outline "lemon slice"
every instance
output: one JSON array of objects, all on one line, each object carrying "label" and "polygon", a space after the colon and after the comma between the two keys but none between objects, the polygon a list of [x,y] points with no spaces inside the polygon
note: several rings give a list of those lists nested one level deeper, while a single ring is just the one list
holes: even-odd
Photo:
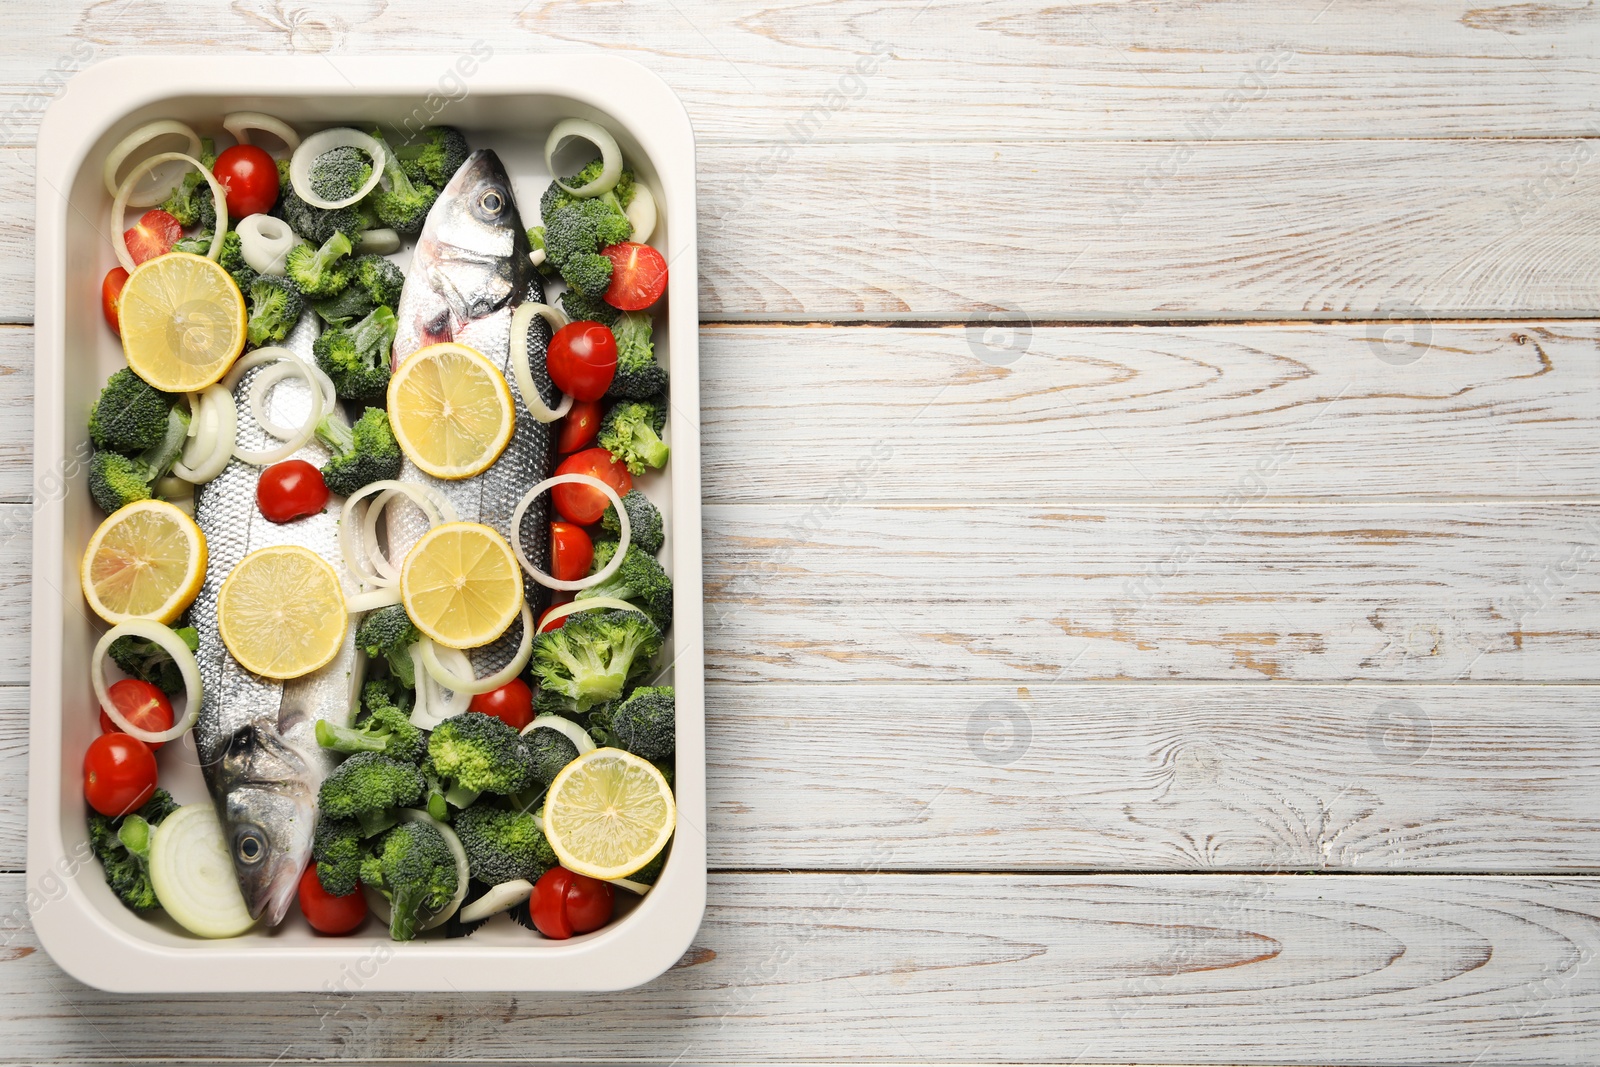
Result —
[{"label": "lemon slice", "polygon": [[524,597],[521,571],[509,545],[494,529],[478,523],[454,522],[433,527],[408,553],[401,567],[400,588],[403,605],[419,630],[439,644],[458,649],[482,646],[501,636],[520,613]]},{"label": "lemon slice", "polygon": [[116,624],[137,618],[168,624],[176,620],[195,598],[203,582],[208,558],[205,536],[191,518],[171,503],[154,499],[131,502],[105,519],[91,537],[81,564],[81,581],[85,597],[93,611],[109,623]]},{"label": "lemon slice", "polygon": [[323,667],[332,660],[343,643],[347,625],[347,609],[338,574],[331,565],[305,547],[288,545],[263,548],[246,555],[222,584],[217,601],[218,630],[225,647],[242,666],[255,673],[273,679],[297,678]]},{"label": "lemon slice", "polygon": [[246,304],[236,284],[218,263],[202,256],[185,253],[169,253],[142,263],[129,277],[120,296],[119,319],[125,358],[134,372],[158,390],[190,393],[220,381],[243,348],[246,340]]},{"label": "lemon slice", "polygon": [[555,778],[547,792],[544,821],[547,838],[562,866],[580,874],[599,879],[621,878],[640,870],[662,850],[675,830],[676,804],[665,778],[650,762],[618,748],[599,748],[569,763]]},{"label": "lemon slice", "polygon": [[387,404],[390,422],[402,451],[424,472],[439,479],[461,479],[478,474],[493,464],[510,442],[515,423],[514,400],[503,374],[475,349],[453,343],[443,343],[417,350],[395,369],[388,387]]}]

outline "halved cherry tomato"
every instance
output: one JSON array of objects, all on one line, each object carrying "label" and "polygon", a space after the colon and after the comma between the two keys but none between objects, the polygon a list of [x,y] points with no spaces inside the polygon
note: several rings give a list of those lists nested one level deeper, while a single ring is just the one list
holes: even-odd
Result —
[{"label": "halved cherry tomato", "polygon": [[[605,448],[589,448],[571,455],[557,467],[555,474],[581,474],[593,477],[611,486],[620,499],[632,488],[632,479],[625,465],[616,459]],[[551,492],[556,511],[568,521],[586,526],[599,522],[609,503],[608,499],[599,489],[579,484],[562,484],[554,487]]]},{"label": "halved cherry tomato", "polygon": [[286,523],[299,518],[321,512],[330,495],[320,471],[307,461],[292,459],[273,464],[261,474],[257,489],[258,506],[265,517],[274,523]]},{"label": "halved cherry tomato", "polygon": [[121,293],[129,277],[129,271],[119,266],[109,270],[102,283],[102,309],[104,317],[114,332],[120,335],[120,321],[119,317]]},{"label": "halved cherry tomato", "polygon": [[593,541],[582,527],[569,522],[553,522],[551,526],[551,575],[559,581],[574,581],[588,574],[594,559]]},{"label": "halved cherry tomato", "polygon": [[279,175],[275,161],[261,147],[250,145],[234,145],[219,154],[213,167],[213,174],[224,187],[226,203],[230,219],[240,219],[246,216],[270,211],[277,199],[279,191]]},{"label": "halved cherry tomato", "polygon": [[317,874],[316,863],[312,862],[301,876],[298,893],[300,907],[308,922],[318,933],[336,936],[348,934],[360,927],[368,915],[368,907],[363,890],[359,886],[346,896],[335,896],[324,889]]},{"label": "halved cherry tomato", "polygon": [[603,411],[601,404],[597,401],[574,400],[572,407],[562,421],[557,447],[558,454],[569,454],[592,444],[596,438]]},{"label": "halved cherry tomato", "polygon": [[99,735],[89,744],[84,761],[85,782],[84,789],[86,799],[96,812],[112,817],[122,816],[137,809],[149,800],[155,789],[158,775],[155,757],[144,742],[123,732]]},{"label": "halved cherry tomato", "polygon": [[144,214],[134,226],[125,231],[124,238],[130,255],[136,264],[141,264],[148,260],[168,253],[182,236],[182,226],[174,216],[164,210],[152,209]]},{"label": "halved cherry tomato", "polygon": [[[136,679],[124,679],[109,686],[109,695],[118,712],[134,726],[155,734],[170,729],[175,721],[174,710],[166,693],[149,683]],[[101,710],[99,718],[102,733],[106,734],[123,732],[105,711]],[[152,751],[159,750],[166,742],[146,742]]]},{"label": "halved cherry tomato", "polygon": [[538,931],[551,939],[564,939],[601,928],[611,919],[614,908],[614,890],[608,883],[580,875],[558,866],[549,870],[539,879],[530,895],[530,914]]},{"label": "halved cherry tomato", "polygon": [[624,242],[604,248],[601,253],[611,260],[613,268],[612,277],[604,299],[609,304],[625,311],[638,311],[648,308],[658,300],[666,289],[668,277],[667,264],[661,253],[650,246],[634,242]]},{"label": "halved cherry tomato", "polygon": [[569,593],[563,594],[557,593],[553,594],[551,606],[542,612],[536,626],[536,633],[541,633],[562,627],[569,616],[564,615],[550,622],[546,621],[556,608],[570,602],[574,599],[573,594]]},{"label": "halved cherry tomato", "polygon": [[615,338],[610,328],[601,323],[589,321],[571,322],[555,334],[548,347],[547,371],[557,387],[578,401],[597,401],[603,396],[614,378],[617,361],[617,348]]},{"label": "halved cherry tomato", "polygon": [[473,696],[469,704],[469,710],[498,718],[519,731],[533,720],[532,705],[532,690],[521,678],[514,678],[509,682],[494,690]]}]

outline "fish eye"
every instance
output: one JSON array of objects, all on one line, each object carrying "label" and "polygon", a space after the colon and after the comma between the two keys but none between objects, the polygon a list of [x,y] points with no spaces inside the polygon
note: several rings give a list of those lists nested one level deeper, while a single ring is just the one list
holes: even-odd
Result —
[{"label": "fish eye", "polygon": [[498,215],[504,208],[504,199],[497,190],[491,189],[484,192],[480,200],[480,205],[485,212],[491,216]]},{"label": "fish eye", "polygon": [[260,831],[253,828],[244,828],[236,835],[235,852],[238,861],[247,865],[253,865],[260,862],[267,854],[266,841]]}]

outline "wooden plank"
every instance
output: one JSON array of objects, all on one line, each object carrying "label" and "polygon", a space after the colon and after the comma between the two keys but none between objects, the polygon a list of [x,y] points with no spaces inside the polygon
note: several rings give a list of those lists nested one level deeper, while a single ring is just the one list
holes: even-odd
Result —
[{"label": "wooden plank", "polygon": [[23,1061],[174,1061],[197,1055],[260,1063],[315,1057],[440,1062],[482,1058],[603,1061],[762,1062],[775,1060],[1236,1063],[1475,1064],[1595,1063],[1600,1045],[1600,902],[1592,879],[1179,876],[898,876],[864,875],[718,875],[712,879],[707,917],[695,945],[676,968],[640,990],[597,994],[367,994],[352,980],[350,995],[115,997],[83,987],[55,968],[20,922],[21,878],[0,876],[0,914],[11,916],[0,961],[0,1012],[10,1057]]}]

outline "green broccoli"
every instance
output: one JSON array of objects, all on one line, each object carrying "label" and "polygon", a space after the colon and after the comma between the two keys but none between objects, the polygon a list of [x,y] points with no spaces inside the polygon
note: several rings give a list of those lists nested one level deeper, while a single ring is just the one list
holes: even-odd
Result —
[{"label": "green broccoli", "polygon": [[545,242],[545,229],[541,224],[529,228],[526,233],[531,253],[544,253],[544,257],[538,262],[536,268],[545,279],[553,279],[559,275],[549,257]]},{"label": "green broccoli", "polygon": [[532,783],[533,767],[531,754],[516,730],[499,718],[476,712],[467,712],[444,720],[430,734],[428,742],[428,768],[445,787],[447,800],[458,807],[466,807],[482,792],[508,796],[526,789]]},{"label": "green broccoli", "polygon": [[576,714],[576,702],[564,694],[545,687],[536,692],[533,703],[532,710],[535,717],[542,714],[554,714],[566,717]]},{"label": "green broccoli", "polygon": [[[603,201],[619,215],[631,203],[636,185],[635,175],[631,169],[624,167],[619,176],[617,183],[610,191],[592,199]],[[575,197],[553,180],[541,197],[541,217],[547,218],[561,207],[582,202],[581,198]],[[572,188],[580,188],[599,178],[603,170],[603,157],[597,157],[576,174],[563,180],[565,185]]]},{"label": "green broccoli", "polygon": [[258,273],[243,259],[241,234],[231,229],[225,236],[219,255],[218,262],[231,276],[243,294],[247,291]]},{"label": "green broccoli", "polygon": [[355,262],[355,284],[364,289],[375,304],[394,306],[398,303],[405,280],[403,272],[391,261],[383,256],[372,254],[358,256]]},{"label": "green broccoli", "polygon": [[251,280],[248,293],[250,310],[246,333],[250,344],[257,347],[283,341],[296,324],[304,307],[304,297],[287,278],[270,275],[258,275]]},{"label": "green broccoli", "polygon": [[366,316],[378,305],[360,284],[349,284],[337,295],[312,302],[312,308],[327,324],[345,326]]},{"label": "green broccoli", "polygon": [[88,817],[89,844],[93,853],[103,868],[108,885],[125,905],[139,912],[159,907],[148,873],[148,865],[151,828],[159,824],[179,806],[166,790],[157,788],[148,801],[134,813],[115,818],[90,810]]},{"label": "green broccoli", "polygon": [[402,457],[384,408],[368,407],[352,428],[337,411],[331,412],[322,419],[316,430],[317,437],[330,449],[332,456],[320,470],[330,492],[347,497],[374,481],[398,478]]},{"label": "green broccoli", "polygon": [[658,435],[666,425],[667,405],[663,396],[640,401],[619,401],[611,406],[602,419],[598,433],[598,443],[626,465],[632,475],[642,475],[647,468],[661,468],[668,459],[669,447]]},{"label": "green broccoli", "polygon": [[364,858],[359,869],[359,882],[379,891],[389,900],[391,907],[390,934],[395,941],[408,941],[414,937],[421,922],[436,914],[451,902],[459,885],[459,876],[454,856],[439,828],[430,822],[406,822],[392,828],[379,841],[376,854]]},{"label": "green broccoli", "polygon": [[340,146],[324,152],[311,162],[309,180],[313,192],[325,200],[334,201],[346,199],[355,195],[372,175],[372,160],[360,149],[350,146]]},{"label": "green broccoli", "polygon": [[535,636],[532,664],[543,685],[571,699],[577,711],[587,711],[596,704],[619,697],[630,680],[648,670],[651,659],[661,647],[662,633],[649,618],[637,611],[617,609],[601,611],[581,611],[568,616],[563,626]]},{"label": "green broccoli", "polygon": [[88,431],[95,447],[131,454],[143,451],[160,443],[166,437],[173,398],[151,386],[130,369],[122,368],[109,377],[88,417]]},{"label": "green broccoli", "polygon": [[313,347],[318,366],[328,374],[341,398],[369,403],[381,401],[385,397],[390,377],[391,348],[399,324],[392,309],[386,306],[379,306],[353,326],[331,326],[318,337]]},{"label": "green broccoli", "polygon": [[180,408],[173,407],[168,413],[166,433],[162,440],[138,455],[131,457],[109,451],[97,451],[91,459],[88,476],[88,485],[92,498],[101,509],[109,513],[138,500],[152,499],[154,484],[166,476],[187,442],[189,415]]},{"label": "green broccoli", "polygon": [[525,735],[525,740],[533,760],[534,776],[540,784],[548,786],[565,766],[577,758],[579,754],[574,743],[563,732],[542,726]]},{"label": "green broccoli", "polygon": [[562,276],[571,289],[597,299],[602,298],[610,283],[613,268],[611,262],[606,256],[595,253],[583,253],[569,258],[561,267]]},{"label": "green broccoli", "polygon": [[385,659],[392,675],[408,688],[415,688],[416,682],[410,648],[420,637],[420,633],[412,622],[403,605],[392,605],[371,611],[363,619],[356,633],[356,644],[371,657]]},{"label": "green broccoli", "polygon": [[[640,490],[631,489],[621,498],[630,526],[630,544],[652,554],[658,553],[664,545],[664,523],[660,512]],[[600,533],[596,540],[616,540],[620,538],[621,529],[615,506],[609,503],[601,518]]]},{"label": "green broccoli", "polygon": [[631,224],[619,210],[615,210],[602,199],[587,199],[565,204],[546,216],[543,237],[547,261],[555,266],[569,286],[596,300],[602,297],[611,280],[613,264],[599,252],[609,246],[626,240],[631,232]]},{"label": "green broccoli", "polygon": [[375,752],[365,751],[352,755],[343,762],[323,781],[318,793],[318,810],[330,817],[356,817],[367,829],[381,821],[392,821],[392,809],[409,806],[420,800],[427,784],[417,767]]},{"label": "green broccoli", "polygon": [[653,327],[651,315],[641,312],[627,312],[621,314],[612,326],[618,352],[616,372],[605,396],[614,399],[644,399],[664,392],[668,381],[667,372],[656,363],[652,340]]},{"label": "green broccoli", "polygon": [[595,321],[611,327],[618,321],[621,312],[597,297],[591,299],[573,289],[568,289],[560,295],[559,301],[563,310],[571,321]]},{"label": "green broccoli", "polygon": [[299,236],[320,245],[337,232],[343,232],[353,245],[358,241],[360,233],[369,227],[371,221],[359,204],[337,209],[321,209],[308,204],[295,193],[289,174],[288,160],[280,160],[279,164],[280,184],[280,210],[282,217]]},{"label": "green broccoli", "polygon": [[429,127],[416,139],[394,149],[394,153],[413,182],[426,182],[441,191],[469,156],[470,150],[463,134],[457,129],[447,126]]},{"label": "green broccoli", "polygon": [[[639,604],[661,630],[665,631],[670,625],[672,615],[673,593],[672,581],[654,555],[630,543],[619,567],[608,579],[579,591],[575,596],[578,601],[594,597],[611,597]],[[603,541],[595,544],[591,573],[597,573],[612,560],[620,542]]]},{"label": "green broccoli", "polygon": [[364,835],[360,823],[353,818],[334,818],[324,814],[318,819],[314,832],[312,850],[319,880],[324,890],[336,896],[344,896],[359,889],[360,868],[363,858]]},{"label": "green broccoli", "polygon": [[675,744],[675,704],[673,687],[637,687],[612,713],[609,720],[609,734],[615,745],[648,760],[665,759],[673,755]]},{"label": "green broccoli", "polygon": [[[401,235],[413,236],[420,232],[430,209],[439,196],[439,188],[424,181],[412,182],[393,150],[386,151],[383,185],[372,195],[373,206],[380,221]],[[374,131],[374,138],[382,141]]]},{"label": "green broccoli", "polygon": [[508,810],[481,803],[472,806],[458,814],[453,825],[467,856],[471,877],[492,887],[519,878],[534,881],[559,862],[531,812]]},{"label": "green broccoli", "polygon": [[208,254],[214,235],[213,231],[205,230],[192,236],[181,238],[172,245],[172,251],[204,256]]},{"label": "green broccoli", "polygon": [[[138,637],[129,635],[114,640],[109,649],[110,656],[117,667],[130,677],[152,684],[167,694],[175,694],[186,689],[181,672],[170,654],[160,644]],[[173,631],[193,653],[198,650],[198,636],[194,627],[182,627]]]},{"label": "green broccoli", "polygon": [[381,683],[368,683],[364,690],[363,702],[368,711],[352,727],[340,727],[324,719],[317,721],[315,733],[318,744],[324,748],[347,753],[366,751],[379,753],[391,759],[413,763],[420,762],[425,752],[425,740],[421,730],[411,723],[406,709],[389,701],[387,692]]},{"label": "green broccoli", "polygon": [[[214,230],[216,220],[215,202],[210,184],[198,170],[189,168],[183,176],[179,184],[161,205],[161,209],[174,216],[183,227],[199,226],[204,230]],[[197,159],[209,169],[215,164],[214,143],[211,138],[201,137],[202,150]]]},{"label": "green broccoli", "polygon": [[304,296],[312,298],[332,297],[343,291],[349,284],[353,273],[349,262],[340,262],[351,253],[353,247],[351,240],[343,233],[335,232],[319,248],[308,243],[300,243],[290,250],[285,261],[285,271],[288,278]]}]

